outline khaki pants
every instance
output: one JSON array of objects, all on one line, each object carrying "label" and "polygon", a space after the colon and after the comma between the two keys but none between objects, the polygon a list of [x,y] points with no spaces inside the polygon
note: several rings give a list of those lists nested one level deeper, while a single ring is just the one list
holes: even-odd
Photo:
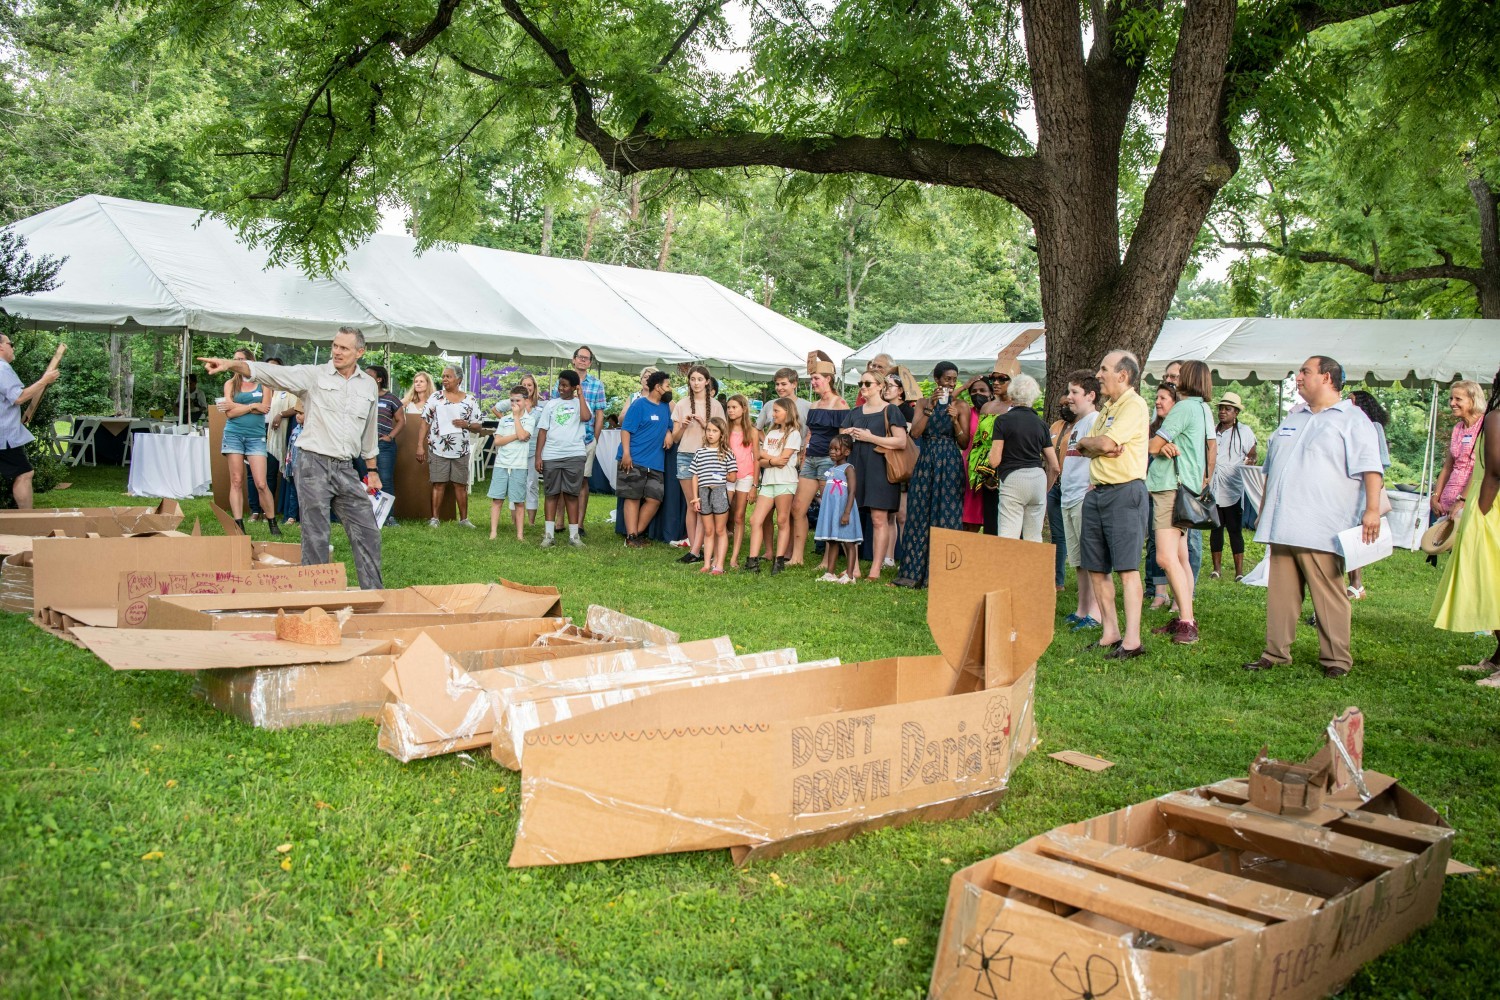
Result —
[{"label": "khaki pants", "polygon": [[1301,613],[1305,591],[1310,591],[1317,622],[1319,641],[1319,663],[1325,667],[1351,668],[1351,605],[1345,589],[1343,560],[1333,553],[1297,547],[1272,544],[1269,548],[1269,584],[1268,589],[1265,658],[1277,663],[1291,663],[1291,648]]}]

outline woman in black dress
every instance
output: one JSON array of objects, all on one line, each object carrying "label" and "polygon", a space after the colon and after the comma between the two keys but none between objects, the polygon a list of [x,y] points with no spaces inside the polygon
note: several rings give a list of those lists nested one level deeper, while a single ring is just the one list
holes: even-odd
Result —
[{"label": "woman in black dress", "polygon": [[[875,447],[902,448],[907,444],[907,420],[898,407],[886,402],[883,381],[872,372],[865,372],[859,384],[865,404],[849,411],[845,424],[846,432],[855,442],[850,461],[856,471],[856,502],[859,509],[870,513],[873,539],[872,552],[885,553],[889,548],[895,513],[900,503],[900,487],[887,480],[884,457],[875,451]],[[882,562],[877,558],[871,561],[869,580],[879,580]]]}]

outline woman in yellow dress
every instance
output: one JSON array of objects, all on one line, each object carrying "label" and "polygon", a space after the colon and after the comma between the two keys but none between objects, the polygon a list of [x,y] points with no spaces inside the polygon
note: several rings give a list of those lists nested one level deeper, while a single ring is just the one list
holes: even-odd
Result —
[{"label": "woman in yellow dress", "polygon": [[1476,449],[1473,473],[1464,498],[1456,503],[1453,515],[1458,521],[1452,552],[1434,602],[1435,627],[1460,632],[1492,631],[1497,641],[1496,649],[1485,661],[1460,668],[1489,674],[1477,682],[1481,686],[1500,687],[1500,496],[1500,396],[1500,372],[1497,372],[1483,422],[1481,441]]}]

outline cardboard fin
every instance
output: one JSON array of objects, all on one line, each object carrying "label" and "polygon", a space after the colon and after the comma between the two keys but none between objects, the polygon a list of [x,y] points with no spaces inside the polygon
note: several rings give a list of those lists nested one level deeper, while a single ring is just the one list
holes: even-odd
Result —
[{"label": "cardboard fin", "polygon": [[1061,862],[1018,850],[995,858],[992,876],[998,882],[1077,908],[1105,916],[1156,935],[1199,947],[1212,947],[1264,929],[1264,923]]},{"label": "cardboard fin", "polygon": [[245,533],[229,514],[211,501],[210,505],[212,512],[226,535],[234,536],[239,535],[244,535]]}]

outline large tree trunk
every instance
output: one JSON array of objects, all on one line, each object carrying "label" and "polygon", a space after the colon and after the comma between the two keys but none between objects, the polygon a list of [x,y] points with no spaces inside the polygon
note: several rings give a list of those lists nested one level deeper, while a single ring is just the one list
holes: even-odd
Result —
[{"label": "large tree trunk", "polygon": [[1086,60],[1079,46],[1079,6],[1070,0],[1023,0],[1024,28],[1036,102],[1042,196],[1031,216],[1037,239],[1042,310],[1046,327],[1048,412],[1066,393],[1068,372],[1079,369],[1095,370],[1105,354],[1114,349],[1131,350],[1143,364],[1168,312],[1182,270],[1215,196],[1239,163],[1222,122],[1224,80],[1236,10],[1233,0],[1198,0],[1187,5],[1171,72],[1171,93],[1164,146],[1127,251],[1122,258],[1118,206],[1120,149],[1140,76],[1132,61],[1115,53],[1108,35],[1096,38]]},{"label": "large tree trunk", "polygon": [[1479,218],[1481,261],[1479,278],[1474,283],[1482,317],[1488,319],[1500,319],[1500,194],[1482,176],[1470,179],[1469,188],[1475,200]]},{"label": "large tree trunk", "polygon": [[667,271],[673,236],[675,231],[675,212],[670,206],[665,214],[664,227],[659,249],[657,265],[657,271]]},{"label": "large tree trunk", "polygon": [[551,204],[546,204],[543,208],[542,231],[539,252],[541,256],[551,256],[551,251],[555,214],[555,210]]}]

